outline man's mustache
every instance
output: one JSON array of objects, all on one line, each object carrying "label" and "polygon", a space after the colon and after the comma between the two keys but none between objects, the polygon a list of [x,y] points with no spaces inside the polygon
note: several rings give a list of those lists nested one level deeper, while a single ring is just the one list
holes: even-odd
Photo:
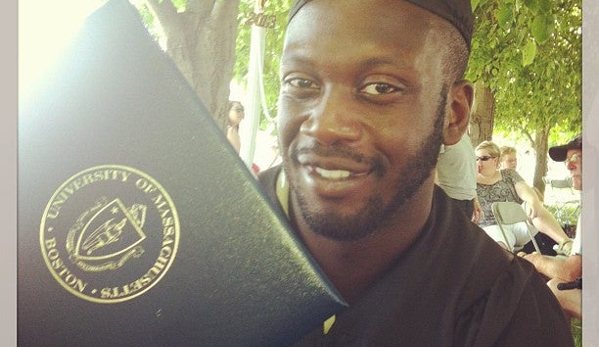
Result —
[{"label": "man's mustache", "polygon": [[377,174],[381,174],[384,170],[383,160],[379,157],[373,156],[367,156],[359,152],[352,148],[339,143],[335,143],[331,145],[325,145],[318,143],[313,143],[299,147],[292,147],[291,154],[292,160],[297,162],[300,155],[314,155],[326,158],[340,158],[349,159],[359,163],[366,163],[370,165]]}]

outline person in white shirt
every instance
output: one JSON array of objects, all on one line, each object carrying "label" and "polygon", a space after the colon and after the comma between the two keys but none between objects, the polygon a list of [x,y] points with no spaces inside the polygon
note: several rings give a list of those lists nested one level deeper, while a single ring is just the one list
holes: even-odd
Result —
[{"label": "person in white shirt", "polygon": [[[550,288],[554,293],[566,314],[571,317],[581,318],[582,309],[581,302],[582,268],[582,246],[581,241],[582,237],[580,216],[576,228],[576,233],[569,256],[549,256],[536,253],[528,254],[519,254],[532,263],[539,272],[549,278],[548,284]],[[573,189],[582,190],[582,136],[579,136],[564,145],[549,148],[549,156],[555,161],[560,162],[564,162],[571,175]],[[557,286],[564,283],[571,284],[572,289],[561,289]]]}]

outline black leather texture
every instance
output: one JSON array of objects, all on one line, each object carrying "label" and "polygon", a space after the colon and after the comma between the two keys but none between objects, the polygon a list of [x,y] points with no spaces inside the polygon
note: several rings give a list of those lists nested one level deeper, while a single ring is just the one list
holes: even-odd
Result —
[{"label": "black leather texture", "polygon": [[111,0],[88,18],[78,35],[50,72],[20,102],[18,150],[18,346],[285,346],[294,342],[346,305],[287,225],[286,218],[276,212],[183,76],[146,30],[136,9],[126,0]]}]

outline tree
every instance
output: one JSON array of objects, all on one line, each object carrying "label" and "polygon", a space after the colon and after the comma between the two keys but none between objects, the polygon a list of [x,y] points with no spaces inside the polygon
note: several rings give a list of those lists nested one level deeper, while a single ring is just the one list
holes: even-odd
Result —
[{"label": "tree", "polygon": [[493,132],[494,121],[495,99],[493,94],[490,88],[484,84],[483,80],[479,79],[474,83],[475,95],[471,111],[470,128],[470,134],[471,142],[475,145],[485,140],[491,140]]},{"label": "tree", "polygon": [[[547,171],[547,150],[549,142],[560,142],[581,131],[582,126],[581,107],[581,78],[582,74],[581,55],[581,0],[472,0],[475,13],[475,32],[472,44],[472,52],[466,78],[476,82],[476,94],[491,94],[494,98],[493,115],[473,113],[473,124],[480,123],[478,117],[485,117],[484,122],[492,119],[494,133],[511,133],[526,138],[536,153],[536,166],[533,185],[543,192],[545,186],[542,180]],[[486,132],[479,138],[473,137],[473,143],[477,144],[493,135]],[[486,90],[480,91],[482,85]]]},{"label": "tree", "polygon": [[263,73],[265,96],[267,108],[262,113],[261,128],[274,124],[273,118],[266,115],[276,115],[276,102],[279,87],[278,68],[288,10],[293,0],[134,0],[130,0],[137,5],[149,28],[160,42],[164,43],[165,49],[222,128],[226,128],[226,104],[229,94],[229,82],[232,80],[243,86],[247,84],[248,67],[251,39],[251,29],[257,20],[255,8],[257,3],[263,9],[257,13],[274,17],[274,27],[267,30],[266,50]]},{"label": "tree", "polygon": [[235,61],[236,38],[239,21],[237,17],[239,4],[239,0],[139,0],[135,2],[146,22],[159,41],[165,43],[166,51],[173,60],[194,90],[220,126],[225,129],[227,124],[226,107],[229,95],[229,82],[233,76],[233,68]]},{"label": "tree", "polygon": [[[547,164],[546,151],[550,143],[561,142],[581,131],[581,0],[472,0],[475,17],[475,32],[472,43],[472,52],[466,77],[475,82],[476,90],[471,126],[473,144],[492,137],[493,133],[505,133],[518,134],[529,141],[537,156],[534,185],[543,192],[542,176],[546,174]],[[231,79],[243,85],[247,78],[251,27],[248,22],[254,11],[256,0],[139,0],[141,11],[150,23],[155,18],[162,26],[168,52],[222,127],[226,124],[225,107]],[[290,0],[258,0],[266,13],[276,18],[275,28],[267,30],[266,49],[263,72],[266,109],[262,116],[261,128],[277,123],[266,115],[275,115],[279,84],[278,70]]]}]

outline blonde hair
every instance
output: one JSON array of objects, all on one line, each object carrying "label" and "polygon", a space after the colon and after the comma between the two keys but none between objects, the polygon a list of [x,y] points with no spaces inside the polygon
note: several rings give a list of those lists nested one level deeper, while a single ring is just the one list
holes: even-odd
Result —
[{"label": "blonde hair", "polygon": [[500,147],[500,157],[504,157],[506,155],[513,154],[517,154],[517,152],[516,148],[509,146],[504,146]]},{"label": "blonde hair", "polygon": [[475,149],[475,150],[479,150],[483,149],[487,150],[492,157],[500,157],[501,152],[499,148],[494,142],[490,141],[482,141]]}]

